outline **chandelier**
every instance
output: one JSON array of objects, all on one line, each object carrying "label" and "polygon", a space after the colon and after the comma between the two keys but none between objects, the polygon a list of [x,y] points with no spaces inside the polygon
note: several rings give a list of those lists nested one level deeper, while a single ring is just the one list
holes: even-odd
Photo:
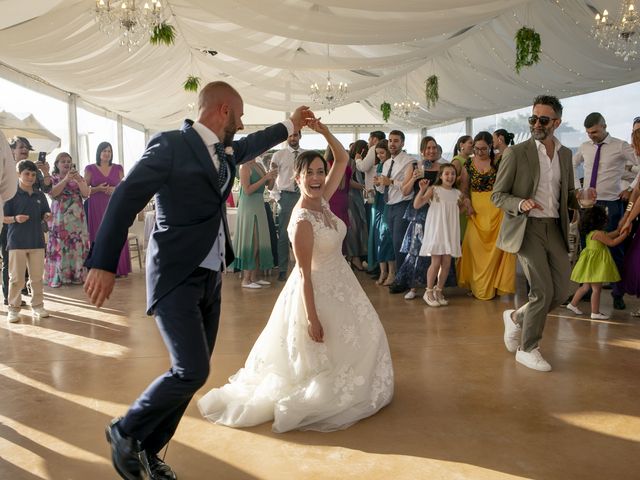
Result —
[{"label": "chandelier", "polygon": [[[338,106],[344,103],[348,90],[348,84],[341,82],[337,84],[332,83],[331,78],[330,71],[327,71],[327,81],[325,85],[321,87],[318,83],[311,84],[309,94],[313,103],[322,105],[330,113]],[[329,45],[327,45],[327,57],[329,60]]]},{"label": "chandelier", "polygon": [[396,116],[402,119],[408,119],[420,106],[419,102],[413,101],[409,98],[408,91],[408,79],[405,75],[405,98],[403,101],[394,103],[392,109],[392,113]]},{"label": "chandelier", "polygon": [[125,46],[131,51],[139,46],[142,41],[151,36],[155,27],[162,22],[162,6],[159,0],[145,0],[142,6],[140,1],[132,0],[96,0],[96,6],[94,12],[96,21],[100,30],[107,35],[112,35],[117,30],[120,37],[120,45]]},{"label": "chandelier", "polygon": [[640,35],[640,17],[637,12],[633,0],[623,0],[620,7],[618,17],[616,21],[610,19],[608,10],[604,10],[602,14],[596,14],[591,32],[593,37],[598,40],[601,47],[606,48],[613,51],[616,56],[622,57],[624,61],[635,60],[638,55],[638,38]]}]

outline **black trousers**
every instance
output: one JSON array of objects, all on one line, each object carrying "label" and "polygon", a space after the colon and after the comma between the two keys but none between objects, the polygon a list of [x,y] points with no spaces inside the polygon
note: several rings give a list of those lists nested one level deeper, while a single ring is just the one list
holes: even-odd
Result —
[{"label": "black trousers", "polygon": [[151,383],[131,407],[119,425],[124,433],[140,441],[143,449],[152,454],[159,452],[171,439],[185,410],[194,394],[206,381],[209,374],[211,355],[214,347],[219,322],[221,294],[221,273],[198,267],[190,276],[157,303],[154,310],[155,319],[165,344],[170,354],[172,364],[170,369]]}]

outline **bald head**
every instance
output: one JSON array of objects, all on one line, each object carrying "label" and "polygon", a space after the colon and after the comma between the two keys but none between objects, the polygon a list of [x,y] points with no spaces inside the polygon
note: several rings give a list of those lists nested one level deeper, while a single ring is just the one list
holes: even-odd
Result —
[{"label": "bald head", "polygon": [[224,104],[228,104],[233,100],[241,99],[240,94],[232,86],[225,82],[221,81],[215,81],[209,83],[201,89],[198,100],[199,108],[199,112]]}]

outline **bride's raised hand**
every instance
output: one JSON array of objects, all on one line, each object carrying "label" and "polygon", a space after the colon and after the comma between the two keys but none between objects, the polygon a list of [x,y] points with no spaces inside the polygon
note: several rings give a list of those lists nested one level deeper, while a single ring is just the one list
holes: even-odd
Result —
[{"label": "bride's raised hand", "polygon": [[327,126],[321,122],[321,118],[316,118],[318,119],[313,119],[309,121],[308,126],[310,128],[316,132],[320,134],[325,135],[329,134],[329,130]]},{"label": "bride's raised hand", "polygon": [[316,342],[322,343],[324,334],[322,326],[319,320],[309,321],[308,328],[308,332],[312,340]]}]

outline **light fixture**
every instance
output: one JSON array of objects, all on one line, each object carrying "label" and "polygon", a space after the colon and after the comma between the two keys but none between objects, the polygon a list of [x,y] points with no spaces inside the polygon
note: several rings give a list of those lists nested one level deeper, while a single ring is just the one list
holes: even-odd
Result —
[{"label": "light fixture", "polygon": [[408,119],[420,106],[419,102],[414,101],[409,98],[408,89],[408,79],[405,75],[405,99],[399,102],[394,102],[392,109],[392,113],[396,116],[402,119]]},{"label": "light fixture", "polygon": [[[313,103],[322,105],[330,113],[338,106],[344,102],[348,89],[347,83],[340,82],[339,84],[332,84],[330,72],[328,69],[327,74],[327,83],[322,87],[315,83],[311,84],[309,94]],[[327,45],[327,57],[329,61],[329,45]]]},{"label": "light fixture", "polygon": [[637,12],[633,0],[623,0],[619,9],[619,14],[617,20],[611,19],[607,10],[603,11],[602,15],[596,14],[591,32],[594,38],[599,41],[600,46],[613,51],[615,55],[621,57],[624,61],[635,60],[638,56],[638,38],[640,35],[640,17]]},{"label": "light fixture", "polygon": [[107,35],[113,35],[117,30],[120,37],[120,44],[127,47],[130,52],[139,46],[142,40],[151,36],[154,28],[162,22],[162,6],[159,0],[145,0],[142,6],[140,1],[132,0],[96,0],[94,13],[99,29]]}]

